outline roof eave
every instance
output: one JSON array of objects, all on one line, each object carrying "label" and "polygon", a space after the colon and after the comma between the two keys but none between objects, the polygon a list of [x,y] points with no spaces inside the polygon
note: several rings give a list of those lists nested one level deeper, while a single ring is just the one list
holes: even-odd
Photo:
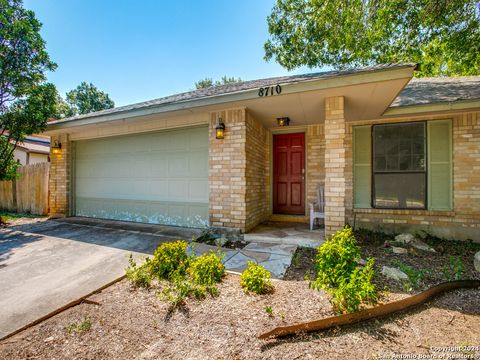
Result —
[{"label": "roof eave", "polygon": [[449,102],[426,104],[403,106],[398,106],[390,107],[384,112],[384,116],[399,116],[406,115],[421,114],[435,112],[467,111],[469,110],[480,109],[480,99],[476,99],[474,100],[461,100]]},{"label": "roof eave", "polygon": [[[258,97],[258,88],[251,89],[210,96],[164,104],[112,113],[95,115],[78,119],[67,119],[55,121],[48,124],[45,133],[58,133],[69,128],[95,124],[144,116],[160,113],[164,113],[209,106],[254,99]],[[416,66],[412,64],[406,64],[395,68],[379,69],[349,74],[343,74],[333,77],[300,81],[282,84],[282,94],[289,94],[299,92],[340,87],[381,81],[385,81],[412,77]]]}]

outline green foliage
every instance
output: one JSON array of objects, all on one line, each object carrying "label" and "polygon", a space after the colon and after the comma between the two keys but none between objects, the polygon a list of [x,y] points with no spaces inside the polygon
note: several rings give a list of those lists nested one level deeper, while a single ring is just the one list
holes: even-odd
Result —
[{"label": "green foliage", "polygon": [[210,244],[214,244],[215,239],[213,235],[213,231],[211,228],[207,227],[203,229],[202,230],[200,236],[195,239],[194,240],[194,241],[202,243]]},{"label": "green foliage", "polygon": [[147,266],[152,274],[160,279],[172,279],[178,276],[184,276],[192,258],[187,254],[186,250],[188,246],[188,242],[181,240],[177,241],[164,243],[159,246],[154,253],[153,259],[149,261]]},{"label": "green foliage", "polygon": [[66,331],[70,334],[75,332],[78,333],[82,333],[90,330],[92,325],[91,321],[89,319],[85,319],[85,320],[78,324],[74,323],[71,324],[66,327]]},{"label": "green foliage", "polygon": [[13,157],[13,152],[18,142],[24,140],[25,136],[42,131],[45,127],[48,118],[54,115],[53,109],[57,92],[53,84],[44,83],[46,79],[46,72],[55,70],[56,64],[51,61],[45,47],[45,43],[40,34],[41,24],[36,18],[34,12],[24,9],[21,0],[0,0],[0,126],[0,180],[10,180],[16,177],[17,164]]},{"label": "green foliage", "polygon": [[347,226],[342,230],[337,232],[329,239],[317,249],[317,253],[315,262],[315,266],[317,273],[317,277],[315,281],[310,284],[315,288],[322,288],[327,289],[338,286],[344,281],[349,279],[351,275],[357,266],[357,261],[360,257],[360,250],[351,228]]},{"label": "green foliage", "polygon": [[0,180],[11,180],[16,178],[16,170],[18,165],[12,156],[17,144],[22,141],[29,135],[43,131],[46,128],[47,120],[55,115],[56,111],[56,99],[58,95],[57,91],[54,85],[49,83],[34,85],[22,98],[18,98],[0,111]]},{"label": "green foliage", "polygon": [[129,259],[129,266],[125,270],[126,274],[126,278],[136,287],[141,287],[146,288],[150,287],[151,281],[151,276],[148,270],[148,261],[144,264],[138,267],[134,259],[132,254],[130,254]]},{"label": "green foliage", "polygon": [[374,274],[374,261],[371,257],[367,262],[364,268],[355,268],[349,278],[343,279],[340,282],[337,288],[330,288],[329,291],[332,295],[332,304],[334,305],[335,309],[341,312],[354,312],[359,310],[360,306],[363,302],[373,303],[377,301],[377,290],[372,281]]},{"label": "green foliage", "polygon": [[219,282],[225,274],[225,268],[222,262],[222,259],[224,255],[219,252],[217,254],[213,253],[208,254],[204,254],[192,260],[188,269],[188,272],[192,281],[200,285],[211,286]]},{"label": "green foliage", "polygon": [[480,9],[477,0],[440,1],[436,0],[375,1],[352,0],[328,1],[304,0],[277,0],[267,20],[270,37],[264,45],[266,61],[273,58],[281,65],[289,70],[302,66],[317,67],[330,66],[341,68],[384,63],[413,62],[422,64],[416,76],[461,75],[475,75],[480,73]]},{"label": "green foliage", "polygon": [[362,268],[357,265],[357,261],[360,257],[360,250],[351,228],[347,226],[342,230],[337,232],[329,239],[317,249],[316,262],[317,277],[314,281],[310,281],[310,286],[317,289],[323,289],[329,292],[332,296],[331,301],[335,309],[341,312],[350,312],[357,311],[364,302],[375,302],[377,299],[377,290],[375,286],[372,282],[374,274],[374,259],[368,259],[366,265]]},{"label": "green foliage", "polygon": [[92,112],[113,108],[115,103],[110,98],[108,94],[100,90],[94,85],[91,83],[82,82],[76,89],[69,91],[66,95],[66,101],[69,107],[69,109],[66,116],[71,116],[79,114],[86,114]]},{"label": "green foliage", "polygon": [[424,279],[432,273],[429,269],[415,269],[405,264],[400,261],[395,261],[394,264],[396,266],[403,272],[408,276],[408,280],[403,283],[405,291],[410,292],[419,288]]},{"label": "green foliage", "polygon": [[266,308],[265,306],[265,311],[268,315],[270,317],[274,317],[273,312],[273,308],[271,306],[267,306]]},{"label": "green foliage", "polygon": [[459,280],[463,277],[464,273],[464,265],[460,257],[449,256],[449,262],[442,267],[442,272],[446,280],[450,281],[455,280]]},{"label": "green foliage", "polygon": [[273,287],[272,283],[270,279],[271,275],[270,272],[260,265],[251,261],[248,261],[247,268],[243,272],[240,277],[240,284],[245,290],[249,292],[253,292],[257,294],[264,294],[272,291]]},{"label": "green foliage", "polygon": [[222,76],[221,80],[217,80],[214,82],[212,78],[206,78],[202,79],[195,83],[196,90],[197,89],[202,89],[217,86],[219,86],[231,83],[241,82],[243,80],[240,78]]}]

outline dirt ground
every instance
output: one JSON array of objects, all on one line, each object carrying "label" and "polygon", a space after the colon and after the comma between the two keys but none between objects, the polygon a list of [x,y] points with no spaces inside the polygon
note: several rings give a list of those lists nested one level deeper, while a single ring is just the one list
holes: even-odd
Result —
[{"label": "dirt ground", "polygon": [[[327,292],[310,289],[304,279],[306,272],[313,279],[315,250],[299,248],[284,281],[274,281],[275,293],[260,296],[245,294],[239,284],[239,276],[229,273],[219,285],[219,296],[202,300],[189,299],[185,308],[168,315],[168,304],[159,300],[155,294],[159,287],[149,289],[133,289],[126,279],[89,298],[95,303],[84,303],[69,309],[0,343],[0,359],[310,359],[390,359],[401,354],[455,354],[460,356],[475,355],[480,359],[480,289],[457,290],[439,297],[413,310],[347,327],[291,337],[279,340],[258,341],[257,336],[278,326],[319,319],[334,315]],[[376,257],[376,285],[383,291],[382,302],[398,300],[444,280],[441,269],[451,255],[460,256],[464,265],[464,278],[480,278],[473,268],[473,253],[478,250],[475,244],[443,242],[437,239],[426,239],[438,252],[394,255],[389,247],[384,247],[385,238],[358,234],[363,258]],[[428,274],[409,295],[400,285],[391,282],[380,273],[381,267],[399,261],[418,270],[429,269]],[[437,352],[434,347],[473,346],[474,352],[455,353],[451,351]],[[267,314],[266,307],[272,308],[273,315]]]},{"label": "dirt ground", "polygon": [[[480,290],[457,290],[409,312],[344,328],[292,337],[281,340],[260,341],[256,336],[277,326],[317,319],[333,315],[327,293],[309,289],[306,281],[276,281],[274,294],[261,296],[244,294],[239,285],[239,276],[228,274],[219,287],[219,296],[201,301],[189,300],[186,309],[174,313],[168,318],[167,304],[157,299],[153,290],[132,290],[130,284],[125,280],[90,298],[101,305],[83,304],[72,308],[44,322],[0,343],[0,359],[249,359],[380,359],[383,353],[428,353],[431,346],[441,346],[480,345]],[[72,329],[86,320],[91,323],[91,328],[83,331]],[[265,307],[273,308],[273,317],[267,314]]]}]

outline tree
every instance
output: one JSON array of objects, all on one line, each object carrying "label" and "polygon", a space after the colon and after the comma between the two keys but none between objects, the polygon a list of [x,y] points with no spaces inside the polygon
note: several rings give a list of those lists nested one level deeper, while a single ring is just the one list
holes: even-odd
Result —
[{"label": "tree", "polygon": [[65,115],[70,116],[78,114],[86,114],[92,112],[113,108],[115,103],[110,98],[108,94],[100,90],[94,85],[91,83],[82,82],[76,89],[69,91],[66,95],[66,101],[70,108],[69,112]]},{"label": "tree", "polygon": [[469,75],[480,74],[480,3],[476,0],[394,0],[390,1],[370,0],[278,0],[267,19],[270,37],[264,45],[266,60],[274,59],[281,65],[290,70],[299,66],[320,67],[325,65],[340,69],[362,65],[402,62],[413,62],[421,64],[416,76],[461,75]]},{"label": "tree", "polygon": [[214,82],[212,78],[206,78],[202,79],[195,83],[196,90],[197,89],[201,89],[228,84],[231,83],[241,82],[243,80],[240,78],[222,76],[221,80],[217,80]]},{"label": "tree", "polygon": [[45,83],[46,77],[45,72],[55,70],[56,64],[51,61],[45,47],[45,43],[40,34],[41,24],[36,18],[34,12],[24,9],[21,0],[0,0],[0,180],[11,179],[15,178],[17,165],[13,158],[13,152],[18,142],[23,141],[26,136],[44,130],[48,118],[55,114],[55,99],[58,94],[53,84]]}]

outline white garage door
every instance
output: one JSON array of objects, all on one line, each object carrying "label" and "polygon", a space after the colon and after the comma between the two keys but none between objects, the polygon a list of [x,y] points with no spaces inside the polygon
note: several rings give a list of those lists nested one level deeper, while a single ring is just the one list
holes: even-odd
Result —
[{"label": "white garage door", "polygon": [[75,151],[75,215],[99,218],[194,227],[205,226],[208,222],[208,129],[203,127],[188,129],[108,138],[76,142]]}]

